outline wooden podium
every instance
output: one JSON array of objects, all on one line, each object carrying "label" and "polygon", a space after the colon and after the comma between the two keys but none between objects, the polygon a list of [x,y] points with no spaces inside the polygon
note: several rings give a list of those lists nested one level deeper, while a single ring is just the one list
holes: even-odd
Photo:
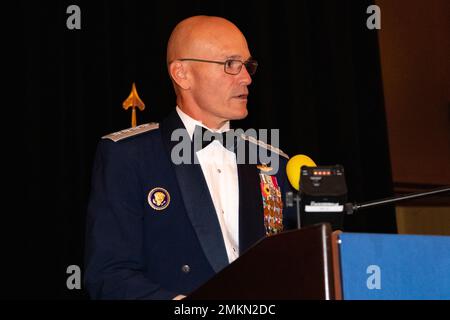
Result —
[{"label": "wooden podium", "polygon": [[211,279],[188,296],[186,300],[207,300],[211,299],[218,300],[256,300],[279,299],[287,300],[310,299],[336,299],[334,274],[333,270],[331,228],[328,224],[322,224],[286,232],[262,239],[232,263],[225,268]]}]

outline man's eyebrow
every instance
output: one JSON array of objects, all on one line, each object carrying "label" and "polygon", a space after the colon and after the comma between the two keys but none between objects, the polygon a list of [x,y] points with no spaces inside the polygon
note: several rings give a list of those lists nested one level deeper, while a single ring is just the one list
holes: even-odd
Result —
[{"label": "man's eyebrow", "polygon": [[[242,56],[238,55],[232,55],[230,56],[226,56],[226,59],[235,59],[242,60]],[[250,57],[246,60],[248,60],[252,59],[252,56],[248,56]]]}]

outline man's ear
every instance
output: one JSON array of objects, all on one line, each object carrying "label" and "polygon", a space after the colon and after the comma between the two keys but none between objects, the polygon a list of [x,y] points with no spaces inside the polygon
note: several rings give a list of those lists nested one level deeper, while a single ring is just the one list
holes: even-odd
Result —
[{"label": "man's ear", "polygon": [[182,63],[178,61],[174,61],[169,65],[169,69],[170,75],[171,77],[178,86],[182,89],[186,90],[190,89],[190,83],[187,77],[187,71]]}]

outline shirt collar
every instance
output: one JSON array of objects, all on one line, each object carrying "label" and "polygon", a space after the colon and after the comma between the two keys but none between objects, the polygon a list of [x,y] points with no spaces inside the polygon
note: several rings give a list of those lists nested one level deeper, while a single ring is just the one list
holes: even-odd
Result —
[{"label": "shirt collar", "polygon": [[217,132],[221,133],[226,131],[230,129],[230,121],[228,121],[220,128],[216,130],[215,129],[211,129],[204,125],[201,122],[194,119],[185,113],[177,106],[176,105],[176,110],[186,129],[188,133],[191,140],[192,140],[193,134],[196,126],[200,126],[209,130],[213,132]]}]

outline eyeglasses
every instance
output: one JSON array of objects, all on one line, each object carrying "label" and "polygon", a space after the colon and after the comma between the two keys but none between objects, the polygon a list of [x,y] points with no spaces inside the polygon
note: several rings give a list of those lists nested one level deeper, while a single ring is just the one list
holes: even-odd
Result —
[{"label": "eyeglasses", "polygon": [[237,60],[233,59],[229,59],[223,62],[221,61],[206,60],[202,59],[188,58],[185,58],[176,60],[183,61],[193,61],[198,62],[213,63],[217,64],[224,65],[224,72],[232,75],[236,75],[240,73],[243,65],[245,65],[247,71],[250,75],[254,75],[258,66],[258,62],[256,60],[250,59],[246,61]]}]

